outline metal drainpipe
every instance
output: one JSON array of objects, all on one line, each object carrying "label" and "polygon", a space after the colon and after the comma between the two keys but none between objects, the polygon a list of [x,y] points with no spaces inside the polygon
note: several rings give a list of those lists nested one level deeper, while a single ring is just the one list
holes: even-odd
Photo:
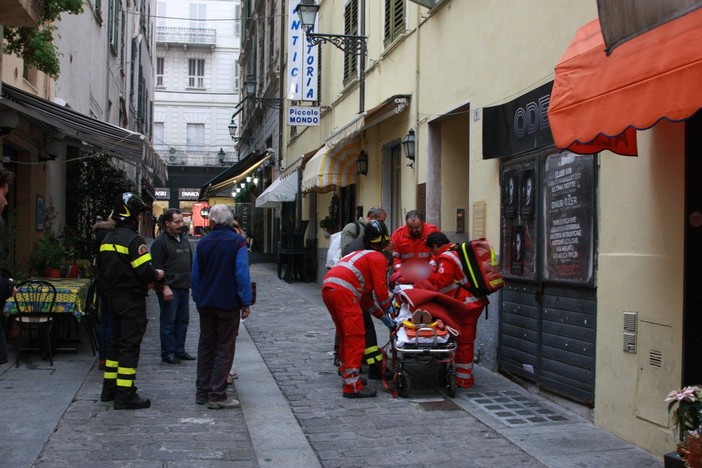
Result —
[{"label": "metal drainpipe", "polygon": [[[367,39],[365,39],[365,43],[360,56],[361,65],[360,63],[359,92],[359,114],[363,113],[365,109],[365,65],[367,50]],[[361,13],[360,20],[360,36],[366,36],[366,31],[365,17],[366,15],[365,0],[360,0],[360,9]]]}]

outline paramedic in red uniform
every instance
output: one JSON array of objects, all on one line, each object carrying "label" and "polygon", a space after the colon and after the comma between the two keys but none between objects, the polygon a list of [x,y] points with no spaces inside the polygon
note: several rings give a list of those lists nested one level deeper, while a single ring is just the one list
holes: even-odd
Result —
[{"label": "paramedic in red uniform", "polygon": [[359,377],[365,344],[365,332],[363,310],[370,310],[375,317],[381,319],[390,329],[394,329],[394,323],[388,314],[392,311],[391,298],[386,281],[389,256],[380,252],[389,242],[388,232],[385,224],[377,220],[371,220],[366,226],[364,232],[364,245],[366,249],[350,253],[339,260],[324,277],[322,288],[322,297],[334,322],[339,340],[339,351],[340,361],[339,372],[343,379],[343,398],[363,398],[376,396],[376,388],[365,386]]},{"label": "paramedic in red uniform", "polygon": [[[468,305],[473,311],[482,310],[488,303],[487,299],[472,296],[466,289],[460,286],[468,283],[468,279],[464,273],[458,252],[450,249],[451,245],[446,235],[440,232],[436,232],[429,235],[426,241],[426,246],[431,249],[432,254],[437,264],[437,269],[427,280],[441,292]],[[474,313],[455,317],[459,322],[460,330],[457,339],[458,349],[455,356],[456,376],[456,386],[466,388],[471,387],[475,381],[472,372],[473,365],[474,345],[476,334],[477,319],[480,313]]]},{"label": "paramedic in red uniform", "polygon": [[411,210],[405,215],[406,224],[398,228],[391,236],[391,242],[393,245],[393,262],[396,268],[403,262],[419,261],[430,262],[431,258],[431,251],[426,245],[426,239],[431,233],[440,232],[439,228],[432,224],[424,222],[424,214],[418,210]]}]

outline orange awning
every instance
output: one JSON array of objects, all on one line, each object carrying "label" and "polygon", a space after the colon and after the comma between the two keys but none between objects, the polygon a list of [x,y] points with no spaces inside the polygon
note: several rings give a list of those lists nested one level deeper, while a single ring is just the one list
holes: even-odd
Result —
[{"label": "orange awning", "polygon": [[636,155],[636,130],[647,129],[663,118],[673,121],[680,121],[689,117],[702,107],[702,8],[647,32],[617,47],[610,56],[606,56],[604,43],[598,19],[580,28],[555,70],[555,78],[548,113],[549,120],[556,146],[576,152],[589,154],[608,149],[619,154]]}]

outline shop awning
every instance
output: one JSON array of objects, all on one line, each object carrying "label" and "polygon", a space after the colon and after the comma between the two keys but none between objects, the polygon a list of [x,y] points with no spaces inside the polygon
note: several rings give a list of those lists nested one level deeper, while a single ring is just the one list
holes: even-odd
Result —
[{"label": "shop awning", "polygon": [[48,126],[60,138],[64,137],[73,140],[80,146],[85,145],[91,146],[95,151],[100,151],[140,167],[150,174],[164,182],[167,180],[167,166],[160,156],[155,151],[144,135],[89,117],[65,106],[60,105],[3,83],[0,104],[13,109],[35,120],[43,126]]},{"label": "shop awning", "polygon": [[361,149],[360,139],[355,139],[347,143],[331,149],[326,145],[319,149],[315,155],[305,165],[302,182],[302,191],[306,192],[314,190],[321,193],[326,193],[340,187],[345,187],[356,183],[358,179],[356,161]]},{"label": "shop awning", "polygon": [[261,208],[276,208],[281,206],[281,202],[291,202],[295,201],[298,191],[297,171],[284,177],[280,177],[273,181],[271,185],[260,195],[256,198],[255,206]]},{"label": "shop awning", "polygon": [[201,187],[199,199],[203,199],[213,195],[220,191],[229,187],[233,186],[250,174],[267,161],[270,155],[267,151],[259,154],[253,153],[231,166],[207,182]]},{"label": "shop awning", "polygon": [[555,70],[555,79],[548,112],[549,120],[556,146],[576,152],[589,154],[608,149],[619,154],[636,155],[636,130],[648,129],[663,118],[673,121],[685,120],[702,107],[702,48],[698,46],[702,41],[702,8],[648,31],[618,46],[611,54],[607,57],[598,19],[581,27]]}]

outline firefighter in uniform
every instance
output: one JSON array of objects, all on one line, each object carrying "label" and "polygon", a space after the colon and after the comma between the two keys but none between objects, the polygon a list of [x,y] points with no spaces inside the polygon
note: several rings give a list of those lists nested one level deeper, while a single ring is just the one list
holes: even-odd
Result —
[{"label": "firefighter in uniform", "polygon": [[452,245],[446,235],[440,232],[429,234],[426,241],[426,246],[430,248],[437,264],[437,270],[426,280],[441,292],[466,304],[473,313],[454,316],[460,327],[457,339],[458,348],[455,355],[456,377],[456,383],[458,387],[468,388],[473,386],[474,380],[472,372],[473,365],[474,345],[476,334],[477,320],[482,310],[488,303],[487,298],[479,298],[472,295],[463,286],[469,281],[464,272],[457,252],[451,249]]},{"label": "firefighter in uniform", "polygon": [[153,267],[149,251],[144,240],[137,232],[141,213],[149,207],[135,194],[127,192],[116,197],[112,217],[116,222],[114,229],[106,235],[101,244],[98,256],[98,267],[102,278],[106,284],[109,307],[112,313],[112,333],[106,359],[101,401],[114,401],[113,407],[117,410],[150,408],[150,400],[139,397],[135,383],[141,343],[147,324],[145,299],[148,293],[148,285],[162,280],[164,272]]},{"label": "firefighter in uniform", "polygon": [[432,224],[424,222],[424,216],[422,212],[418,210],[411,210],[405,215],[406,224],[400,227],[394,231],[391,237],[391,241],[393,245],[393,263],[397,269],[401,263],[418,261],[431,262],[431,253],[425,244],[428,235],[434,232],[440,232],[439,228]]},{"label": "firefighter in uniform", "polygon": [[352,252],[341,259],[324,277],[322,288],[322,298],[334,321],[339,339],[339,353],[340,359],[339,372],[343,379],[343,396],[347,398],[363,398],[376,396],[376,388],[365,386],[359,375],[365,344],[364,310],[371,310],[372,315],[381,320],[391,330],[395,328],[395,323],[390,317],[392,310],[391,297],[386,284],[387,269],[389,257],[381,252],[390,239],[385,224],[375,219],[368,223],[364,231],[364,243],[366,250]]}]

